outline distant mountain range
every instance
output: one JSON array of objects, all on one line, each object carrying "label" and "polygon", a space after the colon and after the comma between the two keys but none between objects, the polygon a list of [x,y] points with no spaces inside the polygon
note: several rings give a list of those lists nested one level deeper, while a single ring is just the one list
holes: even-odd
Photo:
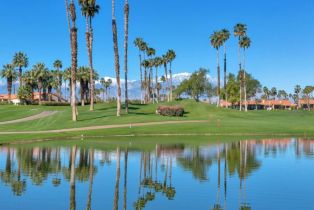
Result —
[{"label": "distant mountain range", "polygon": [[[140,88],[141,84],[140,80],[129,80],[128,82],[129,96],[130,99],[139,99],[141,94],[140,92]],[[173,74],[173,85],[177,87],[180,83],[186,79],[189,79],[192,73],[184,72],[183,73]],[[116,95],[116,89],[117,85],[116,78],[109,77],[105,77],[106,80],[111,79],[112,80],[112,84],[109,91],[109,96],[111,97],[115,97]],[[0,80],[0,93],[5,93],[7,92],[6,88],[6,84],[5,82]],[[124,99],[124,92],[125,92],[124,88],[125,80],[121,79],[122,99]],[[102,85],[100,84],[100,80],[95,82],[96,88],[102,88]],[[68,91],[65,91],[65,86],[63,86],[62,91],[63,91],[63,95],[68,95]],[[213,79],[208,75],[209,80],[214,83],[215,79]],[[18,87],[17,83],[14,84],[15,88],[13,87],[12,91]]]}]

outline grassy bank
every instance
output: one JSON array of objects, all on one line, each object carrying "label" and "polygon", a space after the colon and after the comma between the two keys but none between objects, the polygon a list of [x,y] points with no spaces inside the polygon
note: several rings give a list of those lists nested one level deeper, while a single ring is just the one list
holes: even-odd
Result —
[{"label": "grassy bank", "polygon": [[[178,124],[120,128],[95,130],[91,131],[81,131],[53,134],[24,134],[0,135],[0,142],[6,142],[16,140],[63,138],[69,137],[100,138],[108,138],[111,136],[120,135],[143,136],[147,138],[152,138],[152,136],[177,134],[184,135],[192,135],[186,137],[192,139],[196,137],[193,135],[220,136],[258,136],[262,137],[269,136],[314,136],[314,112],[302,111],[251,111],[247,113],[235,110],[219,109],[214,106],[202,103],[197,103],[193,101],[172,102],[172,104],[178,104],[184,107],[187,112],[183,118],[157,116],[155,112],[157,105],[131,105],[129,115],[123,114],[119,119],[115,115],[115,104],[97,104],[95,112],[90,112],[88,106],[84,107],[79,107],[79,121],[74,124],[71,120],[71,111],[70,107],[64,107],[16,106],[0,106],[0,121],[16,119],[38,113],[42,111],[59,111],[56,115],[33,121],[0,126],[0,132],[9,131],[31,131],[54,130],[69,128],[77,128],[104,125],[121,124],[129,124],[143,122],[153,122],[179,120],[206,120],[206,123],[200,123]],[[10,114],[6,114],[6,110],[10,110]],[[181,136],[173,137],[179,139]]]}]

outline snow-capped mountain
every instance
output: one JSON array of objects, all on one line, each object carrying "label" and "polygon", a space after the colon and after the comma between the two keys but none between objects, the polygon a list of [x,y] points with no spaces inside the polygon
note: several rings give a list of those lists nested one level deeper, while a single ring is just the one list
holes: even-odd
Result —
[{"label": "snow-capped mountain", "polygon": [[[140,99],[141,94],[140,91],[141,84],[140,80],[129,80],[128,83],[128,88],[129,98],[132,99]],[[173,74],[172,78],[174,82],[172,82],[174,86],[177,86],[186,79],[189,79],[192,73],[184,72],[181,73]],[[105,80],[111,79],[112,83],[108,92],[110,97],[114,97],[116,96],[116,92],[117,86],[116,78],[114,78],[106,76]],[[4,80],[0,80],[0,93],[5,93],[7,92],[6,87],[6,83]],[[126,80],[122,79],[121,80],[122,99],[124,99],[125,91],[125,81]],[[63,89],[62,87],[63,95],[67,96],[68,95],[68,91],[65,92],[65,88],[68,87],[68,84],[63,84]],[[95,81],[95,87],[98,88],[102,88],[102,84],[101,86],[99,79],[98,81]],[[16,92],[18,87],[18,83],[17,82],[15,85],[14,83],[13,91],[16,90]],[[215,83],[215,79],[213,79],[208,75],[209,80],[213,83],[214,81]],[[77,87],[79,87],[79,83],[77,83]],[[162,83],[162,80],[161,82],[159,77],[159,82]],[[167,78],[170,78],[169,74]],[[165,86],[165,83],[161,85]],[[79,88],[76,89],[79,91]]]}]

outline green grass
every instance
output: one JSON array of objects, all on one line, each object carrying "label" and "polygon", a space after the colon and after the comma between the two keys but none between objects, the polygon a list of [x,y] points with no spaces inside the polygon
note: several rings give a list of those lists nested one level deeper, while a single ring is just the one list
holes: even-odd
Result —
[{"label": "green grass", "polygon": [[37,114],[43,111],[44,109],[43,107],[37,106],[22,106],[4,105],[0,105],[0,122],[7,121],[24,118],[27,117]]},{"label": "green grass", "polygon": [[[84,135],[86,139],[95,137],[106,139],[111,136],[118,135],[132,135],[136,136],[143,135],[178,134],[215,135],[231,137],[238,136],[257,136],[261,137],[270,136],[314,136],[314,112],[302,111],[251,111],[247,113],[235,110],[219,109],[204,103],[198,103],[188,100],[175,102],[171,104],[178,104],[184,107],[187,113],[184,118],[170,117],[164,117],[155,115],[156,105],[131,105],[129,115],[123,114],[120,118],[116,117],[116,111],[115,104],[97,104],[94,112],[90,112],[88,106],[84,107],[79,107],[79,120],[75,124],[71,120],[71,111],[70,107],[10,106],[6,105],[0,106],[0,121],[16,119],[38,113],[44,110],[52,111],[57,110],[58,112],[56,115],[33,121],[7,125],[0,125],[0,131],[31,131],[50,130],[80,127],[87,127],[97,125],[126,124],[140,122],[148,122],[178,120],[208,120],[208,123],[200,123],[150,126],[127,128],[121,128],[102,130],[73,132],[56,134],[16,135],[0,135],[0,142],[5,142],[17,140],[44,139],[78,137]],[[195,136],[185,137],[194,142]],[[180,139],[183,137],[173,137],[172,138]],[[146,139],[152,139],[152,137],[146,137]]]}]

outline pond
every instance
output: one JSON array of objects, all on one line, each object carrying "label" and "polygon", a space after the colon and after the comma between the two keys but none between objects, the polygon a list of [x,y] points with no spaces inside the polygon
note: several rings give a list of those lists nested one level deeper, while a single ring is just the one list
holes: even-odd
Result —
[{"label": "pond", "polygon": [[14,146],[0,146],[0,209],[29,209],[34,210],[79,209],[167,209],[171,210],[180,209],[242,209],[314,209],[314,140],[293,139],[274,139],[227,142],[215,143],[211,142],[197,146],[181,144],[156,144],[150,149],[138,150],[128,146],[118,146],[114,149],[101,149],[78,146],[74,144],[62,147],[40,145]]}]

